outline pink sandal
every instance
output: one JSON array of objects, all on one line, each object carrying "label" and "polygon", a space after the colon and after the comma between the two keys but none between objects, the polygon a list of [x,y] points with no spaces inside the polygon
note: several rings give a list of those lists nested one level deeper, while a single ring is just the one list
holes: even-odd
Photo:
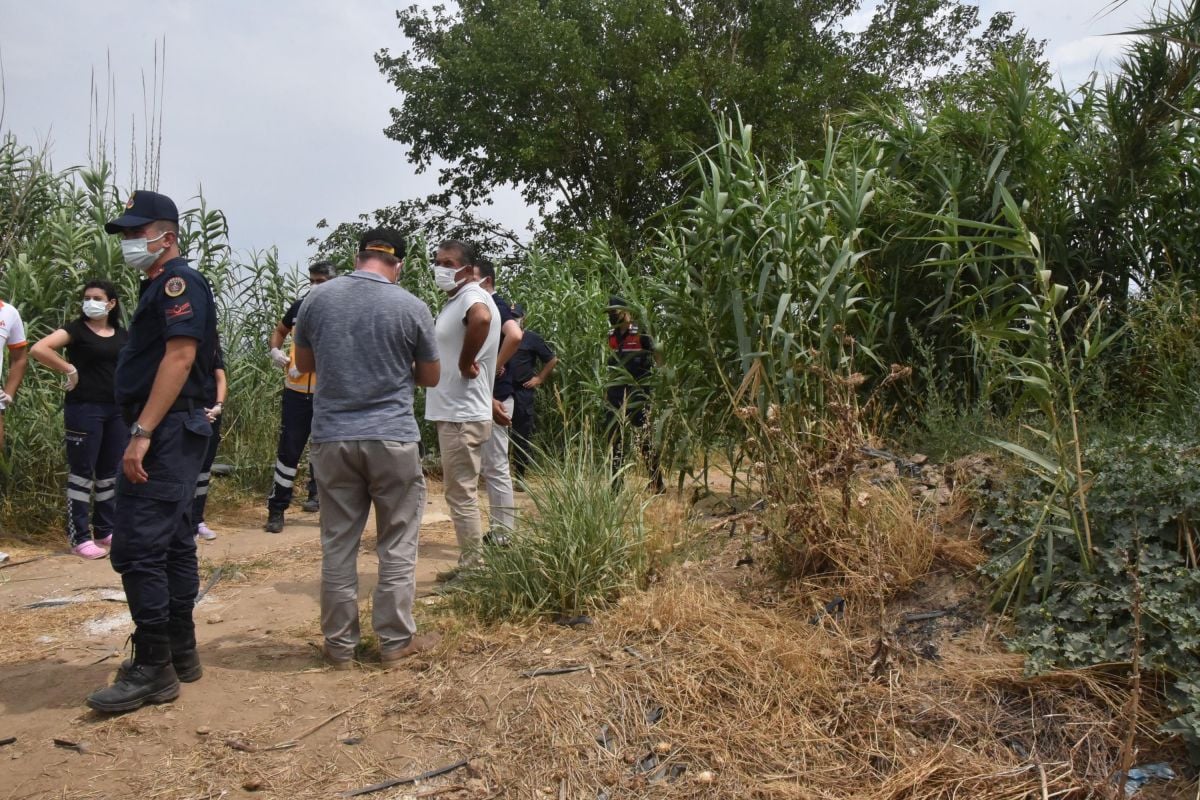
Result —
[{"label": "pink sandal", "polygon": [[108,555],[108,551],[93,541],[89,540],[72,547],[72,552],[83,559],[92,560],[104,558]]},{"label": "pink sandal", "polygon": [[98,545],[106,549],[111,549],[113,536],[110,533],[109,535],[101,539],[95,541]]}]

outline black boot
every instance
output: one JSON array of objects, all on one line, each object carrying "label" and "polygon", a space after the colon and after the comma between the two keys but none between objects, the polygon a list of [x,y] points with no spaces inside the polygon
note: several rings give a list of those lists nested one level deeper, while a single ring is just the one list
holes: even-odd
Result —
[{"label": "black boot", "polygon": [[[199,659],[192,620],[171,619],[168,624],[169,638],[171,653],[171,661],[180,682],[195,682],[203,676],[203,670]],[[133,666],[133,659],[125,659],[118,669],[116,680],[120,681]]]},{"label": "black boot", "polygon": [[186,619],[172,618],[168,624],[168,628],[171,651],[171,660],[179,681],[191,683],[198,680],[203,676],[203,671],[198,654],[193,621],[190,617]]},{"label": "black boot", "polygon": [[133,635],[134,656],[128,669],[119,670],[114,685],[96,691],[88,696],[87,703],[91,708],[104,713],[120,713],[134,710],[148,703],[163,703],[173,701],[180,693],[179,681],[172,665],[169,638],[164,624],[152,630],[145,627],[139,628]]},{"label": "black boot", "polygon": [[282,531],[284,526],[284,512],[281,510],[269,510],[268,515],[268,520],[264,526],[264,530],[269,533],[278,533]]}]

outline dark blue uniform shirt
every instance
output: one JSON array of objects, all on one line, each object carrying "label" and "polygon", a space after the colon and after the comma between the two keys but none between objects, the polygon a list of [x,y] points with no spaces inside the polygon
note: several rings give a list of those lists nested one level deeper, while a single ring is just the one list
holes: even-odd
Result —
[{"label": "dark blue uniform shirt", "polygon": [[193,400],[198,407],[205,402],[217,357],[216,309],[211,288],[206,279],[181,257],[166,262],[161,273],[141,282],[139,301],[129,327],[129,341],[119,355],[115,377],[116,400],[121,405],[144,404],[149,397],[159,366],[165,355],[167,340],[178,337],[192,338],[198,342],[195,360],[179,396],[179,400]]},{"label": "dark blue uniform shirt", "polygon": [[536,376],[540,370],[537,363],[544,365],[554,358],[555,354],[540,335],[532,329],[525,329],[518,350],[509,361],[508,371],[515,388],[522,387],[524,383]]},{"label": "dark blue uniform shirt", "polygon": [[[513,396],[513,384],[510,370],[505,368],[503,374],[498,374],[494,381],[493,398],[503,401]],[[507,321],[516,319],[512,313],[511,307],[506,298],[497,293],[493,293],[492,298],[496,305],[500,315],[501,329]],[[498,346],[502,347],[505,337],[502,332]],[[496,371],[499,373],[499,364]]]}]

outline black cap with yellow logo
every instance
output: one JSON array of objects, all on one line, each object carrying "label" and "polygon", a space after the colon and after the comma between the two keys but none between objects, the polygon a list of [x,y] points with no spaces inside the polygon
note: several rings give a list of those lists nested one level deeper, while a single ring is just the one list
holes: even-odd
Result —
[{"label": "black cap with yellow logo", "polygon": [[388,228],[378,228],[367,231],[360,237],[359,253],[381,253],[399,259],[404,258],[406,248],[404,238],[398,231]]}]

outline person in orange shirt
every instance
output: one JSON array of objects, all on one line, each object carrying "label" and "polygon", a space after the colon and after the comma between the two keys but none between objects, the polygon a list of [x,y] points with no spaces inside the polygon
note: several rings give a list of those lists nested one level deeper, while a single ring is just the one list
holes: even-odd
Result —
[{"label": "person in orange shirt", "polygon": [[[294,344],[289,355],[281,349],[288,336],[292,333],[304,298],[299,298],[291,305],[270,337],[270,359],[286,373],[281,406],[282,423],[278,442],[273,485],[267,499],[268,515],[264,530],[270,533],[280,533],[284,526],[284,513],[291,503],[298,464],[311,432],[315,383],[315,374],[298,370],[295,360]],[[309,266],[309,284],[316,286],[336,277],[336,267],[329,261],[317,261]],[[302,505],[302,510],[313,513],[319,510],[318,490],[310,466],[307,490],[309,495]]]}]

